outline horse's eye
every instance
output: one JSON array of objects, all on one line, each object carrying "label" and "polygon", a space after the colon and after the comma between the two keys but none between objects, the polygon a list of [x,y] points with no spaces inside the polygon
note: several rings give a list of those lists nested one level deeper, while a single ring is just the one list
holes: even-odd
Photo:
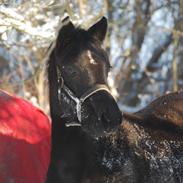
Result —
[{"label": "horse's eye", "polygon": [[72,77],[76,76],[77,75],[77,71],[72,67],[68,66],[66,70],[67,74],[71,76]]}]

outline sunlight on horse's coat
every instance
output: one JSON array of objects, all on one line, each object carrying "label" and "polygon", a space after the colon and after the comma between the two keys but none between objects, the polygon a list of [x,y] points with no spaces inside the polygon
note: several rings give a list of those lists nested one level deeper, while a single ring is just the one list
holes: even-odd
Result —
[{"label": "sunlight on horse's coat", "polygon": [[87,50],[87,55],[89,58],[90,63],[96,65],[97,65],[97,63],[94,58],[93,58],[90,50]]}]

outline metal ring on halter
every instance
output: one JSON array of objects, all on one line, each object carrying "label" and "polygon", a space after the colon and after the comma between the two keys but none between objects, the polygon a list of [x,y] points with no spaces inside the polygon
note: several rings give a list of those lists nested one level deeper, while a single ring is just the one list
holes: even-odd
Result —
[{"label": "metal ring on halter", "polygon": [[62,85],[60,85],[62,89],[64,85],[64,80],[62,76],[60,78],[61,82],[60,80],[61,84]]},{"label": "metal ring on halter", "polygon": [[61,83],[60,87],[61,85],[61,88],[63,88],[64,82],[64,80],[62,76],[61,77],[61,73],[58,67],[56,68],[57,72],[57,78],[59,85]]}]

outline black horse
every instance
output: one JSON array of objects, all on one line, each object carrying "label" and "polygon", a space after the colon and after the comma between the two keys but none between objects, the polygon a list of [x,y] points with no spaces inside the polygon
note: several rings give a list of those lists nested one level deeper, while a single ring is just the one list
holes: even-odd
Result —
[{"label": "black horse", "polygon": [[106,52],[102,49],[101,45],[106,33],[107,27],[107,22],[105,18],[100,21],[87,30],[88,31],[79,28],[75,28],[73,24],[67,18],[63,21],[63,25],[59,32],[58,37],[49,58],[48,65],[48,73],[50,97],[50,104],[52,123],[52,147],[50,168],[49,168],[47,181],[52,183],[57,182],[80,183],[84,180],[97,179],[96,175],[100,172],[99,167],[95,164],[94,153],[96,152],[93,137],[97,137],[109,132],[115,131],[121,123],[121,113],[115,101],[109,92],[107,84],[107,77],[110,67],[109,61]]},{"label": "black horse", "polygon": [[183,137],[182,133],[183,119],[183,93],[175,93],[166,95],[156,100],[144,109],[134,114],[121,113],[114,99],[111,95],[107,85],[107,76],[110,69],[110,64],[106,53],[102,47],[102,43],[105,37],[107,29],[107,21],[104,17],[86,31],[73,25],[69,18],[64,19],[56,41],[50,54],[48,62],[48,70],[49,90],[50,106],[52,122],[52,143],[51,160],[47,176],[47,183],[100,183],[109,182],[124,183],[138,182],[142,183],[151,182],[183,182]]}]

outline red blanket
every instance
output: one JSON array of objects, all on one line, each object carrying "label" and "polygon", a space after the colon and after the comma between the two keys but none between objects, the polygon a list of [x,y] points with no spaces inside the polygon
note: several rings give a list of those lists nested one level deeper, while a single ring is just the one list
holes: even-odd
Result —
[{"label": "red blanket", "polygon": [[0,183],[44,183],[49,163],[50,149],[50,122],[47,116],[39,109],[35,107],[26,101],[22,99],[10,95],[0,90]]}]

